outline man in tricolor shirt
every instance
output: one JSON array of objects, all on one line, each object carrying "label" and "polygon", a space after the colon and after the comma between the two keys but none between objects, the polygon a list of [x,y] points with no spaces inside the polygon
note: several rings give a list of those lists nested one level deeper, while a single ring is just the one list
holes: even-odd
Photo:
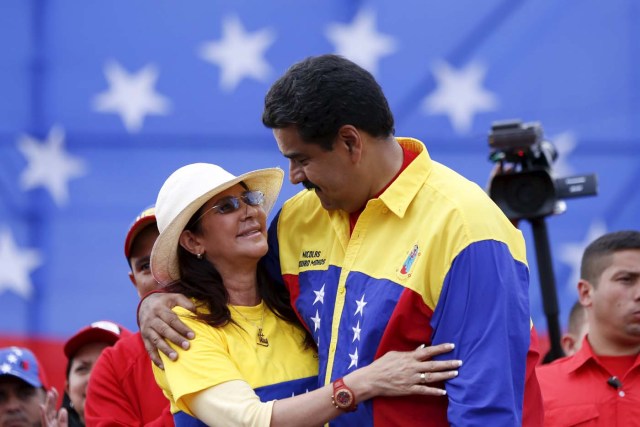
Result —
[{"label": "man in tricolor shirt", "polygon": [[[423,143],[413,138],[394,138],[394,121],[385,96],[372,75],[354,63],[334,54],[308,58],[294,65],[268,90],[262,122],[272,129],[280,151],[290,162],[290,181],[307,189],[286,201],[270,227],[270,252],[264,259],[273,277],[290,291],[292,305],[317,342],[320,367],[319,383],[343,386],[339,380],[353,369],[364,366],[387,352],[412,350],[421,344],[455,343],[455,350],[444,357],[463,360],[458,377],[446,382],[447,397],[374,398],[346,411],[331,426],[406,426],[410,425],[509,426],[542,426],[541,396],[534,369],[539,357],[535,332],[531,324],[528,297],[529,275],[523,237],[480,187],[430,158]],[[151,341],[163,343],[158,332],[170,329],[161,319],[168,321],[177,329],[161,334],[181,346],[189,343],[176,335],[188,332],[159,307],[178,303],[190,306],[182,298],[163,296],[144,301],[141,315],[144,335],[152,352]]]}]

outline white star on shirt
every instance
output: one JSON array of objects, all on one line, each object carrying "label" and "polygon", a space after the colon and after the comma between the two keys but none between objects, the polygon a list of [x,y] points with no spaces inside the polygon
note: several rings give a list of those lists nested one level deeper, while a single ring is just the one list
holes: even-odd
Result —
[{"label": "white star on shirt", "polygon": [[396,50],[396,43],[393,37],[377,32],[376,28],[376,15],[372,10],[362,9],[358,13],[350,24],[342,24],[334,23],[328,25],[325,33],[327,37],[335,46],[337,54],[348,58],[374,74],[376,74],[381,57],[394,53]]},{"label": "white star on shirt", "polygon": [[27,169],[21,175],[21,189],[26,190],[41,186],[47,189],[58,206],[64,205],[68,200],[68,180],[85,175],[85,166],[83,161],[66,153],[64,149],[64,129],[54,125],[50,130],[46,140],[41,142],[27,135],[21,136],[18,141],[18,148],[26,158],[28,163]]},{"label": "white star on shirt", "polygon": [[11,371],[11,365],[5,363],[0,366],[0,371],[5,374]]},{"label": "white star on shirt", "polygon": [[265,81],[271,73],[271,68],[264,58],[266,49],[275,41],[275,33],[269,29],[264,29],[251,33],[246,32],[240,20],[235,16],[231,16],[224,19],[222,25],[223,35],[221,41],[213,41],[202,44],[199,50],[200,57],[219,66],[222,70],[220,81],[221,88],[226,91],[233,91],[243,78],[248,77],[261,81]]},{"label": "white star on shirt", "polygon": [[17,356],[14,354],[9,354],[7,357],[7,361],[15,364],[18,360]]},{"label": "white star on shirt", "polygon": [[11,351],[12,349],[13,353],[20,357],[24,354],[23,353],[22,350],[18,347],[14,347],[16,346],[12,347],[11,346]]},{"label": "white star on shirt", "polygon": [[495,111],[498,104],[497,98],[490,92],[481,87],[486,71],[485,67],[474,62],[461,70],[455,70],[449,64],[441,61],[434,66],[434,72],[437,83],[437,89],[423,100],[423,111],[427,114],[444,114],[448,115],[453,127],[458,134],[467,133],[471,128],[474,115],[481,112]]},{"label": "white star on shirt", "polygon": [[41,264],[39,253],[34,250],[19,250],[16,246],[12,236],[9,231],[3,230],[0,234],[0,294],[5,290],[11,290],[27,300],[32,295],[32,284],[29,278],[30,273]]},{"label": "white star on shirt", "polygon": [[365,294],[364,296],[364,293],[359,301],[356,301],[357,307],[356,312],[355,310],[354,316],[360,313],[363,315],[363,311],[366,304],[368,303],[364,301]]},{"label": "white star on shirt", "polygon": [[361,330],[359,324],[359,319],[355,328],[354,326],[352,329],[354,333],[354,336],[352,342],[355,342],[355,340],[360,340],[360,334]]},{"label": "white star on shirt", "polygon": [[312,291],[314,292],[316,296],[314,301],[312,305],[315,305],[316,302],[320,302],[322,305],[324,302],[325,289],[325,285],[324,283],[319,291]]},{"label": "white star on shirt", "polygon": [[158,76],[158,69],[150,63],[136,73],[129,74],[118,62],[111,61],[106,64],[104,72],[110,86],[108,91],[99,94],[94,97],[93,104],[94,110],[103,113],[115,113],[120,115],[128,132],[133,133],[141,130],[145,116],[150,114],[165,115],[169,113],[171,104],[169,100],[155,91],[155,86]]},{"label": "white star on shirt", "polygon": [[316,310],[316,312],[315,317],[312,317],[311,319],[314,323],[314,332],[318,330],[320,327],[320,321],[321,319],[319,315],[318,310]]},{"label": "white star on shirt", "polygon": [[597,238],[601,236],[607,232],[606,224],[602,221],[596,220],[590,226],[587,235],[583,241],[578,243],[572,243],[562,244],[560,247],[559,259],[565,264],[569,265],[573,269],[566,285],[568,289],[576,290],[580,275],[580,268],[582,256],[587,246]]},{"label": "white star on shirt", "polygon": [[348,368],[346,369],[350,369],[352,367],[356,367],[357,369],[358,363],[358,351],[356,347],[354,354],[349,354],[349,356],[351,360],[351,362]]}]

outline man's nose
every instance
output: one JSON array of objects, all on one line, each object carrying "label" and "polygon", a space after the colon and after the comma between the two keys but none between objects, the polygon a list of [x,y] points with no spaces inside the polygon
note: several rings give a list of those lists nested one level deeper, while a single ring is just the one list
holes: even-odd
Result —
[{"label": "man's nose", "polygon": [[1,410],[8,412],[12,412],[20,410],[22,402],[20,398],[14,393],[10,393],[6,398],[6,399],[1,406],[4,408]]},{"label": "man's nose", "polygon": [[636,301],[640,301],[640,279],[637,279],[635,284],[633,288],[632,298]]},{"label": "man's nose", "polygon": [[294,162],[295,161],[290,161],[290,182],[295,185],[300,183],[306,180],[306,176],[304,172],[302,167]]}]

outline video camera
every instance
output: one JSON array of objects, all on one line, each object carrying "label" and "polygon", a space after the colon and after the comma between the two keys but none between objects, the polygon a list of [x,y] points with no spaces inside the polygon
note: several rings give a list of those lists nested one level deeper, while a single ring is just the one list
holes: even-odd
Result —
[{"label": "video camera", "polygon": [[538,122],[523,123],[519,120],[509,120],[493,123],[488,139],[491,152],[489,157],[492,162],[501,164],[491,180],[489,190],[490,196],[509,219],[527,219],[543,217],[553,214],[561,213],[567,208],[562,199],[597,195],[597,178],[595,174],[558,178],[553,177],[552,166],[557,157],[557,151],[551,142],[543,139],[543,130]]}]

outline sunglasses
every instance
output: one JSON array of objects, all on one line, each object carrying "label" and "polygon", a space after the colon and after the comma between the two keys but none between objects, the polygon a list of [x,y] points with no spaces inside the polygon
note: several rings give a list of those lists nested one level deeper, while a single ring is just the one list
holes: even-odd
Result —
[{"label": "sunglasses", "polygon": [[221,199],[213,206],[201,214],[193,223],[196,223],[205,215],[211,211],[213,211],[218,214],[228,214],[237,211],[241,205],[240,201],[249,206],[259,206],[264,205],[265,197],[263,192],[255,190],[250,190],[242,193],[239,197],[233,196],[226,196]]}]

